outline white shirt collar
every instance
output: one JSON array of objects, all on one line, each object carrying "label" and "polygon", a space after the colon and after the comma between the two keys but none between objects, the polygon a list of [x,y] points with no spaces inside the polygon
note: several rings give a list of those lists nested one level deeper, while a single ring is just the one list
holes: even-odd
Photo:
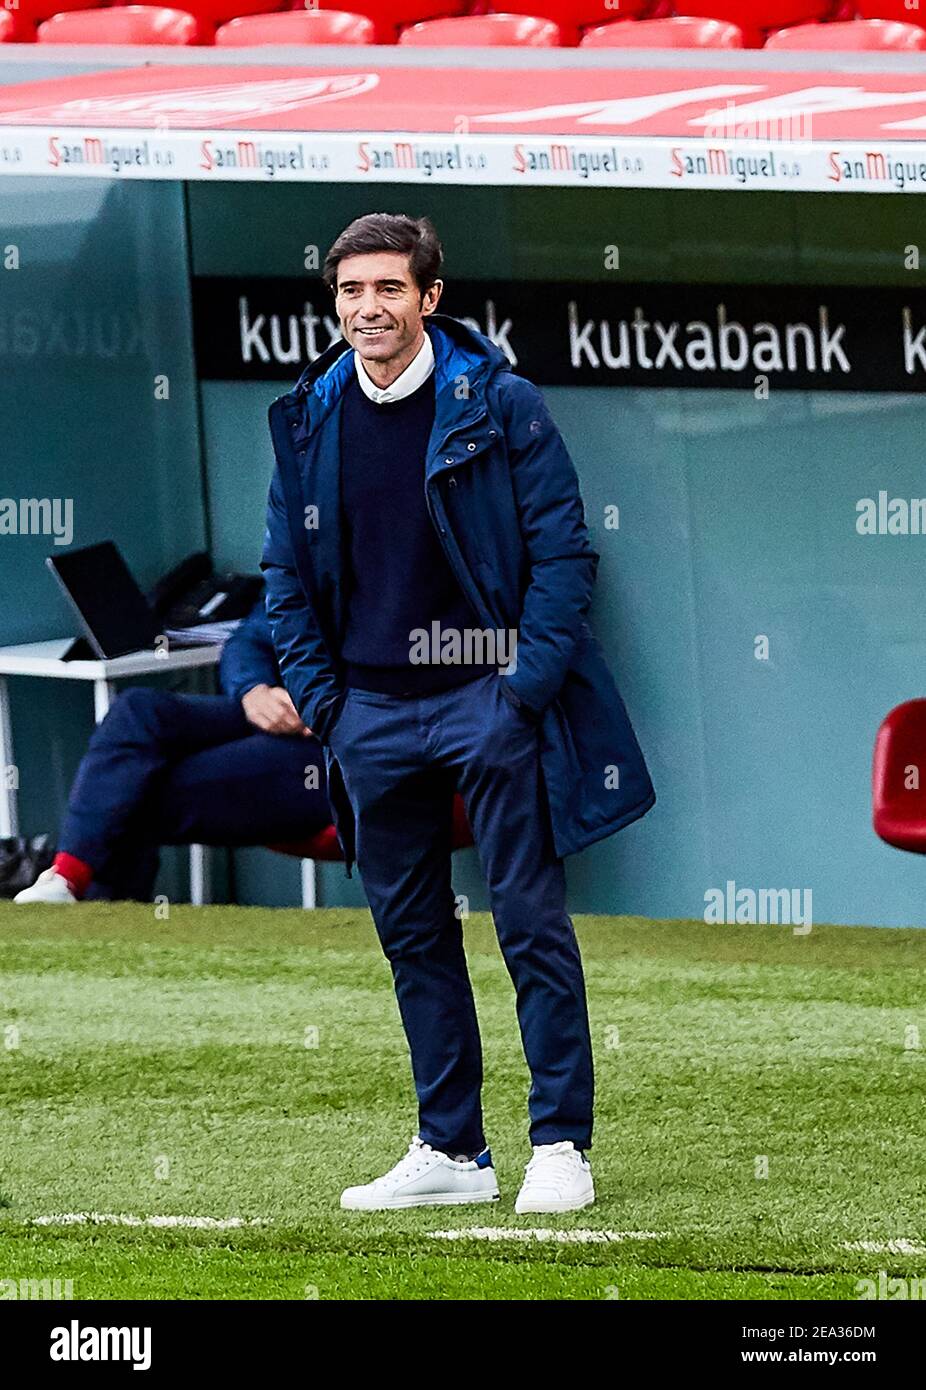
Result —
[{"label": "white shirt collar", "polygon": [[366,396],[376,404],[388,403],[402,399],[418,389],[430,375],[434,368],[434,353],[429,334],[425,331],[424,340],[416,355],[399,376],[386,388],[378,388],[367,373],[359,353],[355,349],[354,360],[359,383]]}]

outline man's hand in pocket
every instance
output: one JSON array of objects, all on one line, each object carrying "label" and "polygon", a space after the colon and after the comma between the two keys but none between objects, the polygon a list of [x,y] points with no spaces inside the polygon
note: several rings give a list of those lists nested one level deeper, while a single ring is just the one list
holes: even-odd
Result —
[{"label": "man's hand in pocket", "polygon": [[247,720],[261,731],[273,734],[311,736],[311,730],[304,725],[288,693],[283,687],[262,684],[254,687],[243,696],[241,703]]}]

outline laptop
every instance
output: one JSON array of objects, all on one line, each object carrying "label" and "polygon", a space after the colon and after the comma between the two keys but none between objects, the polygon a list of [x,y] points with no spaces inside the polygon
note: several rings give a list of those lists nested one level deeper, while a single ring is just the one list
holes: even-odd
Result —
[{"label": "laptop", "polygon": [[[114,542],[106,542],[49,556],[46,563],[76,615],[86,638],[77,640],[63,655],[63,660],[103,658],[108,659],[143,650],[154,650],[156,639],[164,636],[164,630]],[[171,648],[196,645],[171,637]]]}]

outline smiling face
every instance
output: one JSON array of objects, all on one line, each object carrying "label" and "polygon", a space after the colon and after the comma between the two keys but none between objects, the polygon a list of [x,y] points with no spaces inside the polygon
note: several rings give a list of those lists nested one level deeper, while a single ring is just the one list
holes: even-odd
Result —
[{"label": "smiling face", "polygon": [[398,252],[377,252],[344,257],[337,266],[336,308],[344,338],[359,354],[372,381],[380,387],[386,387],[398,377],[418,352],[424,337],[423,318],[434,311],[443,288],[440,279],[422,294],[418,289],[406,255]]}]

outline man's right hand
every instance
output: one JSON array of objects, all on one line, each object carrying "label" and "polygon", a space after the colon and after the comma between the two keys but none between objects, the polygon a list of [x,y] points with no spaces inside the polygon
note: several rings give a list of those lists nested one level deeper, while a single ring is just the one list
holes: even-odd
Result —
[{"label": "man's right hand", "polygon": [[311,735],[311,730],[304,725],[287,691],[282,687],[259,684],[247,692],[242,698],[241,703],[247,720],[261,731],[282,735]]}]

